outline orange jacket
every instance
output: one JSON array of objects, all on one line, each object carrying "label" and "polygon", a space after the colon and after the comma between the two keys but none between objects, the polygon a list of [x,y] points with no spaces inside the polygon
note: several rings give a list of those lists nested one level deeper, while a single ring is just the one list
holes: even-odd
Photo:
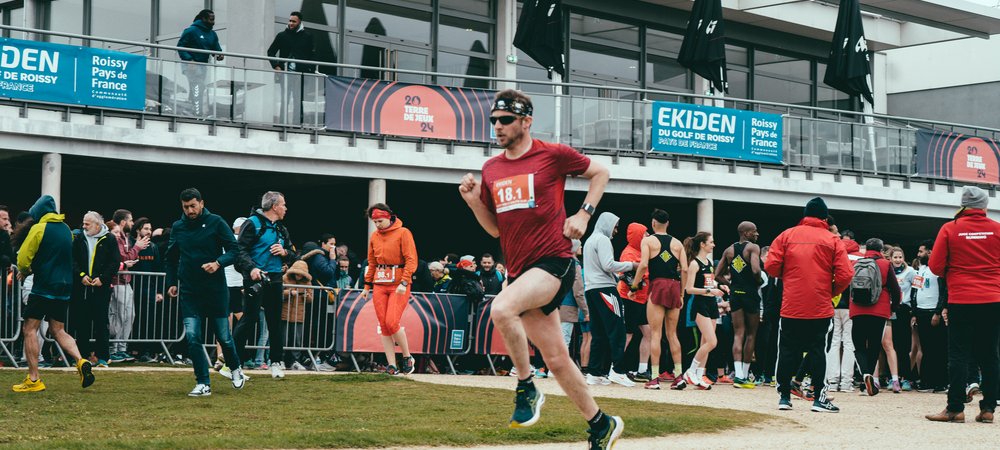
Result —
[{"label": "orange jacket", "polygon": [[373,284],[375,269],[378,265],[397,266],[403,267],[396,270],[395,284],[404,280],[410,283],[417,266],[418,259],[414,240],[411,231],[404,227],[401,220],[397,218],[390,226],[383,230],[376,230],[371,236],[368,248],[368,267],[364,276],[365,284],[369,286]]},{"label": "orange jacket", "polygon": [[[641,224],[633,222],[629,224],[626,235],[628,244],[621,254],[619,261],[626,262],[640,262],[641,258],[641,241],[645,236],[647,231],[647,227]],[[648,271],[644,274],[642,288],[635,292],[635,302],[641,304],[645,304],[648,296],[648,280]],[[622,298],[627,300],[630,289],[628,285],[623,281],[619,281],[617,288]]]}]

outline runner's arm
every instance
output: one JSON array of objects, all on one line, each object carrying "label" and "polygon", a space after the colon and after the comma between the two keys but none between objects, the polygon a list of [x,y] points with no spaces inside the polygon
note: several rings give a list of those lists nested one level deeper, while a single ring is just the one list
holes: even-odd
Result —
[{"label": "runner's arm", "polygon": [[641,282],[648,269],[648,261],[650,257],[651,251],[649,247],[651,242],[647,240],[655,237],[645,237],[641,242],[641,254],[640,259],[633,282],[631,286],[632,290],[638,290],[639,285]]},{"label": "runner's arm", "polygon": [[[595,161],[591,161],[586,171],[581,176],[590,180],[588,191],[584,201],[585,204],[589,204],[596,208],[603,195],[610,176],[609,171],[606,167]],[[591,214],[581,209],[571,216],[566,219],[564,226],[564,235],[572,239],[579,239],[585,234]]]},{"label": "runner's arm", "polygon": [[459,186],[460,194],[474,214],[481,227],[491,236],[495,238],[499,238],[499,230],[495,213],[489,208],[483,200],[482,182],[478,180],[471,173],[467,173],[462,179]]},{"label": "runner's arm", "polygon": [[734,256],[729,253],[733,251],[733,247],[729,247],[724,252],[714,272],[714,276],[717,283],[724,285],[730,285],[731,281],[729,278],[729,265]]},{"label": "runner's arm", "polygon": [[671,240],[670,246],[671,250],[675,252],[674,254],[678,255],[680,272],[681,284],[682,288],[687,286],[688,273],[683,268],[688,266],[688,259],[683,244],[677,239],[675,238]]},{"label": "runner's arm", "polygon": [[760,253],[760,246],[756,244],[749,244],[750,260],[750,266],[758,286],[763,285],[764,281],[762,275],[762,271]]}]

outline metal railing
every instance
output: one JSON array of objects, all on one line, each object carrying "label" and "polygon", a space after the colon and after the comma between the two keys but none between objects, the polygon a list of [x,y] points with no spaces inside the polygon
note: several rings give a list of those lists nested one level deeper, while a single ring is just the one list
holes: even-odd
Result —
[{"label": "metal railing", "polygon": [[16,269],[0,267],[0,349],[16,368],[17,361],[8,345],[13,345],[21,338],[21,311],[23,303],[19,292],[20,284],[17,279]]},{"label": "metal railing", "polygon": [[[532,96],[536,113],[531,133],[539,138],[563,143],[594,153],[609,153],[615,156],[650,158],[674,158],[671,154],[651,153],[652,101],[712,104],[729,108],[781,114],[784,118],[784,165],[812,169],[912,176],[916,174],[916,131],[921,128],[963,133],[995,139],[1000,138],[1000,129],[921,119],[832,109],[819,107],[639,88],[492,77],[281,58],[241,53],[204,51],[173,46],[1,25],[0,28],[37,35],[59,36],[81,45],[108,43],[128,46],[148,55],[159,54],[147,59],[146,112],[157,116],[189,118],[225,123],[319,130],[325,129],[325,74],[273,71],[268,60],[311,64],[340,75],[359,77],[366,73],[414,75],[425,83],[435,82],[438,78],[487,81],[491,88],[514,87],[524,90]],[[226,65],[175,60],[177,50],[224,55]],[[593,92],[595,96],[569,92]]]}]

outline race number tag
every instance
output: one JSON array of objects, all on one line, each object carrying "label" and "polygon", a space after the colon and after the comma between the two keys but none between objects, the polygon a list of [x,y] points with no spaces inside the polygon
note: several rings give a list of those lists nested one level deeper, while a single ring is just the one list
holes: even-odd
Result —
[{"label": "race number tag", "polygon": [[392,283],[395,281],[395,269],[392,267],[386,267],[384,268],[376,268],[374,279],[374,282],[379,284]]},{"label": "race number tag", "polygon": [[925,280],[924,277],[918,275],[916,276],[915,276],[912,282],[912,286],[917,288],[919,289],[923,289]]},{"label": "race number tag", "polygon": [[493,183],[493,195],[497,213],[501,213],[513,210],[536,207],[534,188],[534,174],[526,174],[500,179]]},{"label": "race number tag", "polygon": [[704,277],[705,282],[705,286],[703,286],[707,289],[714,289],[717,287],[714,278],[714,274],[705,274]]}]

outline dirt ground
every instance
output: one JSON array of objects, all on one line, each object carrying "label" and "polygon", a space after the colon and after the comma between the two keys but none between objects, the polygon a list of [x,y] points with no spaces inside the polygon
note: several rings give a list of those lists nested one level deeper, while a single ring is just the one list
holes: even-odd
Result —
[{"label": "dirt ground", "polygon": [[[871,398],[854,393],[830,393],[841,412],[836,414],[810,412],[811,403],[793,398],[794,409],[790,411],[777,411],[777,394],[773,388],[761,387],[751,390],[734,389],[731,385],[717,386],[708,391],[645,390],[638,386],[631,388],[612,386],[590,386],[595,397],[614,397],[663,402],[668,408],[670,404],[703,406],[751,411],[770,415],[776,418],[750,427],[711,434],[699,433],[658,438],[628,439],[628,423],[625,429],[625,437],[615,446],[615,450],[685,448],[779,448],[784,447],[833,449],[838,448],[1000,448],[1000,424],[984,424],[973,422],[978,411],[977,402],[966,406],[966,424],[935,423],[927,421],[923,416],[944,409],[947,397],[943,394],[908,392],[894,394],[890,391]],[[511,377],[412,375],[420,382],[512,389],[516,382]],[[538,380],[536,385],[547,394],[563,395],[555,379]],[[538,450],[585,448],[585,442],[576,445],[558,444],[535,445],[522,447]],[[512,446],[479,447],[479,449],[508,449]]]}]

